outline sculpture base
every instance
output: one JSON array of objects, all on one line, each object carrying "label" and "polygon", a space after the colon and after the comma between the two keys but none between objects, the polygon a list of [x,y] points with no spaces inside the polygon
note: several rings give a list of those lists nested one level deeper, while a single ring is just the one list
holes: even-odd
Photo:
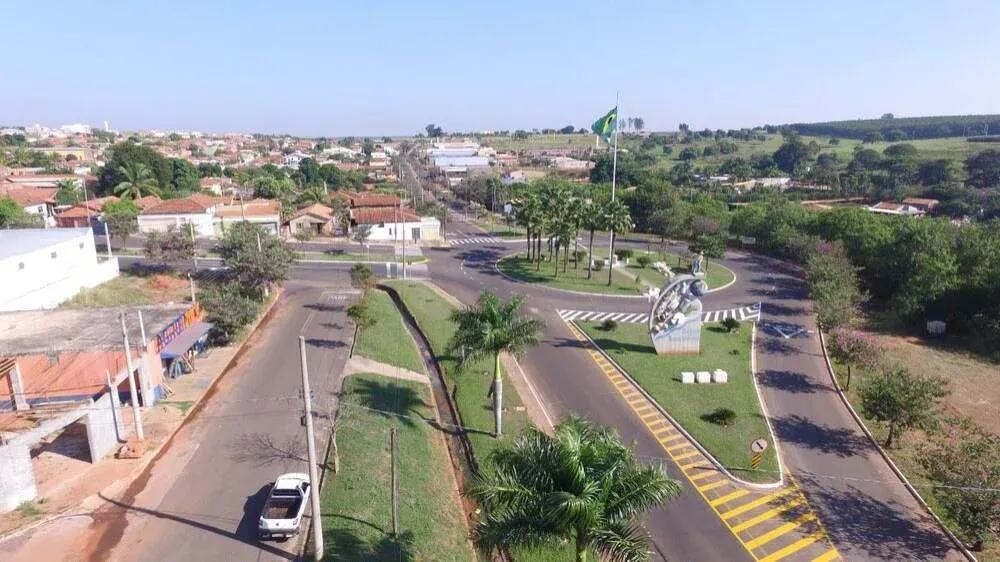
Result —
[{"label": "sculpture base", "polygon": [[657,355],[700,355],[700,340],[702,328],[702,322],[700,317],[689,321],[680,326],[664,330],[650,335]]}]

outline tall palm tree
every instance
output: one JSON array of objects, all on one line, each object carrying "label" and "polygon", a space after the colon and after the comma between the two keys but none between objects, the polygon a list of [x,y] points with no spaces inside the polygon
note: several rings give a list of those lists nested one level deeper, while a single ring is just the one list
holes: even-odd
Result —
[{"label": "tall palm tree", "polygon": [[477,523],[473,533],[476,547],[488,554],[503,548],[518,547],[558,546],[569,540],[575,547],[576,561],[585,562],[590,549],[603,559],[625,562],[647,560],[651,554],[649,536],[638,520],[649,510],[679,495],[682,489],[678,482],[667,477],[661,467],[639,465],[633,451],[624,445],[614,431],[576,417],[570,417],[556,427],[554,437],[530,427],[511,444],[495,449],[488,458],[489,469],[474,477],[465,493],[485,507],[487,515]]},{"label": "tall palm tree", "polygon": [[520,315],[519,310],[525,297],[518,295],[505,303],[491,291],[485,291],[479,297],[474,306],[453,312],[453,319],[458,326],[449,346],[451,350],[465,350],[460,367],[473,360],[492,356],[494,363],[493,394],[494,402],[495,436],[499,438],[502,434],[502,382],[500,374],[500,354],[505,351],[519,356],[527,347],[537,345],[539,334],[544,325],[540,320]]},{"label": "tall palm tree", "polygon": [[[567,217],[572,229],[571,238],[575,248],[574,257],[574,269],[578,269],[579,261],[576,256],[579,254],[579,231],[583,223],[586,205],[586,201],[579,197],[574,197],[569,204]],[[566,251],[566,256],[564,259],[564,274],[568,260],[568,245]]]},{"label": "tall palm tree", "polygon": [[159,195],[159,191],[157,181],[149,167],[142,163],[138,162],[133,162],[119,167],[119,171],[125,179],[116,185],[114,189],[115,194],[124,199],[131,199],[136,200],[148,195]]},{"label": "tall palm tree", "polygon": [[604,208],[604,228],[610,232],[611,242],[609,250],[608,263],[608,286],[612,286],[612,275],[613,269],[611,265],[613,261],[615,234],[625,232],[629,230],[633,227],[632,219],[628,209],[620,200],[608,201]]},{"label": "tall palm tree", "polygon": [[533,238],[535,230],[540,226],[542,211],[541,202],[534,191],[528,192],[523,195],[516,211],[517,224],[525,227],[528,247],[528,260],[532,259]]}]

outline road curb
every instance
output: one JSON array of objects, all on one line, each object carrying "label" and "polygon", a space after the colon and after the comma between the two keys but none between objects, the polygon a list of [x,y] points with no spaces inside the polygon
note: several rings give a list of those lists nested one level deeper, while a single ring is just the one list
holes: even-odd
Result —
[{"label": "road curb", "polygon": [[628,299],[641,299],[645,301],[646,297],[641,295],[619,295],[576,291],[552,287],[535,283],[530,283],[513,278],[502,271],[499,267],[499,262],[511,256],[506,256],[499,259],[494,262],[494,268],[497,273],[507,280],[511,282],[523,285],[540,287],[541,289],[556,291],[580,296],[597,297]]},{"label": "road curb", "polygon": [[840,399],[867,438],[874,446],[893,472],[900,480],[904,487],[918,503],[933,519],[964,556],[971,562],[978,562],[976,558],[953,532],[948,528],[911,484],[867,427],[859,415],[850,403],[838,381],[827,351],[825,338],[822,330],[818,330],[823,355],[831,381]]},{"label": "road curb", "polygon": [[[758,483],[748,482],[736,477],[731,473],[692,436],[634,379],[608,354],[599,346],[593,340],[586,332],[573,321],[569,321],[587,340],[592,347],[596,350],[628,380],[640,394],[641,394],[663,414],[676,429],[721,473],[733,482],[746,487],[762,490],[772,490],[780,488],[785,485],[783,472],[778,482],[770,483]],[[779,455],[779,468],[781,464]]]},{"label": "road curb", "polygon": [[728,288],[735,284],[739,280],[739,276],[731,269],[720,263],[716,262],[716,266],[717,265],[726,269],[733,275],[733,279],[728,283],[716,288],[708,290],[706,293],[707,294],[718,292]]},{"label": "road curb", "polygon": [[204,399],[230,369],[247,344],[251,336],[270,313],[282,296],[282,289],[278,288],[274,297],[266,309],[258,316],[247,335],[230,360],[212,380],[201,395],[196,399],[177,425],[166,438],[156,452],[140,463],[130,471],[128,475],[109,484],[94,494],[88,495],[76,505],[24,526],[13,530],[6,534],[0,535],[0,543],[17,537],[53,521],[64,518],[85,516],[89,516],[102,508],[98,507],[81,513],[69,513],[89,498],[100,495],[105,490],[123,480],[127,481],[126,487],[154,461],[159,458],[170,444],[175,436],[193,417],[199,410]]},{"label": "road curb", "polygon": [[756,343],[757,322],[752,322],[751,335],[751,351],[750,358],[751,380],[768,429],[775,452],[776,459],[778,463],[779,477],[779,482],[783,485],[785,482],[785,466],[782,456],[779,442],[776,437],[771,420],[771,416],[764,400],[757,380]]}]

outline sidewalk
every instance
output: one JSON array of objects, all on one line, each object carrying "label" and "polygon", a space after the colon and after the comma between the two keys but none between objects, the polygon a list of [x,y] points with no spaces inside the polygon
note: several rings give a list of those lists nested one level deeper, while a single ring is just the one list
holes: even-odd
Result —
[{"label": "sidewalk", "polygon": [[[88,513],[104,502],[90,501],[104,490],[124,487],[159,451],[179,427],[193,406],[199,402],[244,346],[242,344],[212,348],[204,355],[194,360],[195,372],[172,379],[167,379],[168,395],[152,406],[140,410],[145,439],[140,445],[140,458],[128,459],[115,458],[114,451],[94,464],[87,460],[86,441],[82,442],[82,452],[64,447],[46,447],[32,460],[39,497],[30,506],[0,515],[0,559],[8,540],[55,517],[65,517]],[[131,407],[125,405],[120,412],[124,427],[123,437],[131,441],[135,438],[134,419]],[[85,437],[85,428],[79,423],[68,426],[63,433],[83,429]],[[254,328],[260,324],[270,311],[270,307],[263,311]],[[63,435],[54,433],[45,439],[50,443]],[[276,297],[271,302],[271,306],[278,301]]]}]

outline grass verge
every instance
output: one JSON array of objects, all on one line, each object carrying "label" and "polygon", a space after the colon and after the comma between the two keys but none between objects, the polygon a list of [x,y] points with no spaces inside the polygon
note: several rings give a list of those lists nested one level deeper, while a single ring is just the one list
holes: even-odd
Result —
[{"label": "grass verge", "polygon": [[[341,401],[341,418],[338,436],[341,465],[339,474],[328,472],[321,496],[326,561],[467,560],[471,556],[466,540],[468,530],[450,479],[441,475],[449,470],[447,452],[435,429],[424,420],[433,419],[433,407],[429,389],[426,385],[361,373],[347,379]],[[390,429],[397,426],[397,448],[399,539],[391,537]]]},{"label": "grass verge", "polygon": [[354,351],[357,354],[376,361],[403,368],[420,373],[424,372],[423,363],[397,309],[388,295],[380,291],[371,291],[367,297],[368,305],[376,321],[374,325],[358,331]]},{"label": "grass verge", "polygon": [[582,263],[579,268],[574,268],[574,263],[571,258],[564,273],[560,257],[559,273],[554,275],[554,265],[550,262],[543,262],[537,272],[535,263],[526,259],[523,254],[500,259],[498,266],[503,273],[522,282],[538,284],[558,289],[591,293],[637,296],[640,292],[643,286],[616,270],[612,274],[612,286],[607,286],[608,274],[606,267],[599,271],[594,271],[591,279],[587,279],[587,270]]},{"label": "grass verge", "polygon": [[[773,446],[764,453],[759,470],[750,470],[750,444],[754,439],[770,437],[750,372],[751,328],[745,324],[738,333],[727,333],[718,326],[708,324],[702,328],[701,354],[697,356],[657,356],[645,326],[636,324],[622,324],[612,331],[604,331],[595,323],[580,322],[581,328],[606,352],[711,454],[737,477],[754,482],[775,482],[778,477],[778,465]],[[729,382],[722,384],[681,384],[681,371],[713,371],[718,368],[729,372]],[[736,413],[735,422],[727,427],[711,422],[708,416],[718,408],[728,408]]]}]

